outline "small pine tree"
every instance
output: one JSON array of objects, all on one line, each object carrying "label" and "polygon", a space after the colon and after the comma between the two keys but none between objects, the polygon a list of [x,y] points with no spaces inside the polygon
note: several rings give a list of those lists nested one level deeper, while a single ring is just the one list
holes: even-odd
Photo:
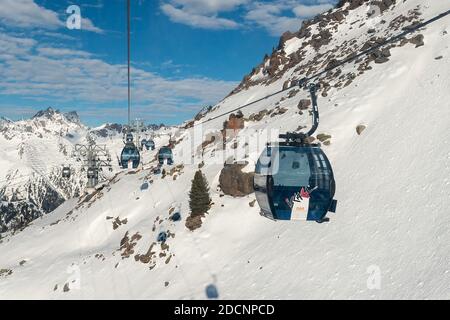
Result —
[{"label": "small pine tree", "polygon": [[209,210],[211,203],[211,199],[209,193],[209,187],[206,179],[200,169],[195,174],[194,178],[192,181],[191,189],[189,195],[190,198],[189,203],[192,216],[193,215],[200,215],[205,213]]}]

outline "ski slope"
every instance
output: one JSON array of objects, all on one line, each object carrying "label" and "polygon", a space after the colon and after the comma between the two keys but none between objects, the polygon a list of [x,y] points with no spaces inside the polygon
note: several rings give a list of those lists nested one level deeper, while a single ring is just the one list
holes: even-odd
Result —
[{"label": "ski slope", "polygon": [[[218,188],[218,178],[224,162],[206,161],[202,170],[209,182],[214,203],[201,228],[191,232],[183,225],[188,214],[188,191],[198,163],[189,164],[185,151],[193,148],[186,132],[180,132],[180,137],[186,137],[174,148],[175,166],[184,158],[185,163],[176,179],[152,175],[150,162],[136,172],[122,171],[90,200],[71,199],[53,212],[35,221],[23,231],[0,239],[0,269],[11,270],[11,274],[0,274],[0,299],[205,299],[205,286],[212,283],[216,284],[221,299],[450,299],[450,143],[449,139],[450,117],[450,59],[450,16],[422,30],[426,44],[419,48],[409,45],[391,49],[391,60],[383,64],[372,64],[372,70],[365,72],[346,88],[330,90],[327,97],[318,97],[321,120],[317,133],[331,134],[331,145],[323,147],[333,165],[337,187],[338,211],[330,216],[330,223],[276,222],[261,218],[257,203],[253,208],[248,204],[255,199],[253,194],[240,198],[223,196]],[[295,130],[300,124],[309,124],[309,117],[297,115],[297,100],[307,98],[306,91],[280,103],[288,112],[256,122],[248,122],[239,135],[249,138],[257,129]],[[215,116],[281,88],[290,74],[268,86],[257,85],[224,99],[206,118]],[[411,0],[399,5],[398,10],[421,3],[423,17],[430,17],[449,8],[446,2]],[[165,249],[158,243],[151,248],[155,255],[148,264],[135,259],[136,254],[145,255],[162,230],[175,235],[169,238]],[[246,116],[279,102],[281,97],[272,97],[243,111]],[[225,117],[206,123],[202,131],[220,130]],[[181,211],[183,222],[173,222],[168,219],[171,207]],[[216,145],[207,147],[204,157],[222,157]],[[129,238],[137,234],[127,254],[121,243],[127,233]],[[259,153],[251,151],[246,159],[249,163],[247,170],[251,172]],[[363,123],[367,128],[358,136],[355,127]],[[141,190],[142,183],[153,180],[147,190]],[[127,221],[114,229],[113,220]],[[157,140],[157,148],[168,142]]]}]

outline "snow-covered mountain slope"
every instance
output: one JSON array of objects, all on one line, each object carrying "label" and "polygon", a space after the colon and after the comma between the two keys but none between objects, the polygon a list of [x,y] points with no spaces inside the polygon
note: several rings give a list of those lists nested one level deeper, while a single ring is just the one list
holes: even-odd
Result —
[{"label": "snow-covered mountain slope", "polygon": [[[49,108],[38,112],[32,119],[13,121],[6,119],[0,120],[0,196],[2,203],[0,207],[0,231],[21,229],[34,219],[52,211],[67,199],[82,194],[86,183],[85,173],[81,172],[80,167],[72,156],[74,146],[78,143],[85,144],[88,132],[100,144],[105,144],[113,157],[113,173],[101,173],[106,179],[111,178],[119,169],[118,157],[123,146],[122,126],[118,125],[107,124],[97,128],[90,129],[83,125],[75,112],[63,113]],[[70,165],[73,170],[72,177],[68,180],[62,178],[61,172],[63,165]],[[156,134],[163,133],[171,128],[157,128]],[[147,162],[147,153],[142,158]]]},{"label": "snow-covered mountain slope", "polygon": [[[152,175],[152,162],[136,172],[121,172],[100,190],[82,198],[69,200],[53,212],[35,221],[20,233],[5,236],[0,244],[0,298],[97,298],[196,299],[205,298],[205,286],[214,282],[222,299],[272,298],[276,299],[423,298],[449,299],[450,277],[450,148],[448,130],[450,126],[449,90],[450,20],[448,16],[420,31],[425,45],[409,43],[391,49],[387,60],[369,61],[360,75],[357,69],[364,61],[342,67],[341,75],[355,73],[344,81],[330,74],[324,81],[330,85],[319,99],[321,120],[318,132],[332,135],[324,149],[333,164],[337,187],[338,210],[328,223],[274,222],[261,217],[253,194],[239,198],[223,195],[218,186],[219,174],[227,157],[217,141],[205,146],[203,171],[208,179],[214,204],[199,229],[192,232],[183,225],[188,214],[188,191],[198,163],[202,160],[200,151],[192,156],[198,162],[193,164],[189,150],[202,151],[198,147],[207,137],[194,144],[189,138],[198,126],[178,133],[174,150],[175,165],[171,175]],[[318,21],[309,26],[312,34],[319,28],[329,28],[331,40],[316,50],[311,43],[302,48],[304,41],[292,39],[273,55],[285,56],[297,50],[303,50],[304,58],[281,74],[271,71],[243,83],[235,92],[206,114],[203,119],[211,118],[269,93],[280,90],[287,81],[302,77],[302,69],[321,69],[325,60],[313,58],[346,41],[359,49],[373,36],[385,37],[399,31],[385,27],[401,16],[415,16],[404,21],[405,26],[417,19],[415,12],[421,13],[418,19],[427,19],[449,9],[447,1],[398,1],[383,10],[379,24],[372,25],[369,30],[355,21],[364,21],[368,8],[365,1],[344,1],[343,6],[331,13],[348,10],[336,27]],[[299,100],[307,98],[307,92],[300,91],[270,98],[241,111],[248,120],[263,109],[276,110],[248,121],[238,135],[246,141],[259,137],[263,146],[267,138],[259,129],[295,130],[310,121],[308,114],[297,108]],[[249,164],[245,170],[252,171],[259,152],[252,149],[245,151],[245,142],[227,144],[226,152],[238,151]],[[204,124],[203,132],[222,130],[224,117]],[[155,243],[160,231],[170,231],[165,245]],[[182,222],[169,221],[170,214],[180,210]],[[339,58],[347,55],[342,47],[334,53]],[[359,136],[356,132],[358,124],[367,128]],[[168,141],[158,141],[158,147]]]},{"label": "snow-covered mountain slope", "polygon": [[60,170],[62,165],[68,162],[73,144],[81,139],[86,134],[87,130],[80,122],[76,113],[63,114],[56,110],[49,108],[37,113],[32,119],[13,122],[8,120],[0,123],[0,144],[1,148],[0,179],[0,195],[3,202],[0,208],[0,230],[20,228],[30,221],[43,214],[50,212],[63,202],[65,198],[69,198],[79,193],[81,189],[80,183],[73,179],[67,182],[60,178]]}]

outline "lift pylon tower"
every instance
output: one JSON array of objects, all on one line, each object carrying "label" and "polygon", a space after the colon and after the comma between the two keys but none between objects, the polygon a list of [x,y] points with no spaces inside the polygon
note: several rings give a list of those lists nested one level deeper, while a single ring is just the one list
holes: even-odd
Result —
[{"label": "lift pylon tower", "polygon": [[106,145],[100,145],[96,144],[94,140],[90,137],[88,137],[88,144],[79,144],[75,145],[74,154],[78,162],[82,162],[82,171],[86,171],[88,180],[87,187],[90,188],[94,188],[98,184],[99,180],[99,172],[104,170],[102,169],[107,167],[109,171],[112,171],[111,159],[111,155],[107,149]]},{"label": "lift pylon tower", "polygon": [[134,142],[136,147],[140,148],[141,144],[141,138],[144,132],[145,131],[146,131],[145,125],[143,120],[139,119],[135,119],[131,124],[131,132],[134,133]]}]

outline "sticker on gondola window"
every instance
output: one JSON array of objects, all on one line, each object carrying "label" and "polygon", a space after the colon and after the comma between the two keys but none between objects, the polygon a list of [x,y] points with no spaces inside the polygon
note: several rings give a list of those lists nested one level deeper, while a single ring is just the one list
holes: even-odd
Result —
[{"label": "sticker on gondola window", "polygon": [[291,214],[291,220],[307,220],[307,217],[309,208],[309,204],[310,196],[309,192],[305,190],[306,189],[302,187],[300,191],[300,192],[294,194],[291,209],[292,207]]}]

